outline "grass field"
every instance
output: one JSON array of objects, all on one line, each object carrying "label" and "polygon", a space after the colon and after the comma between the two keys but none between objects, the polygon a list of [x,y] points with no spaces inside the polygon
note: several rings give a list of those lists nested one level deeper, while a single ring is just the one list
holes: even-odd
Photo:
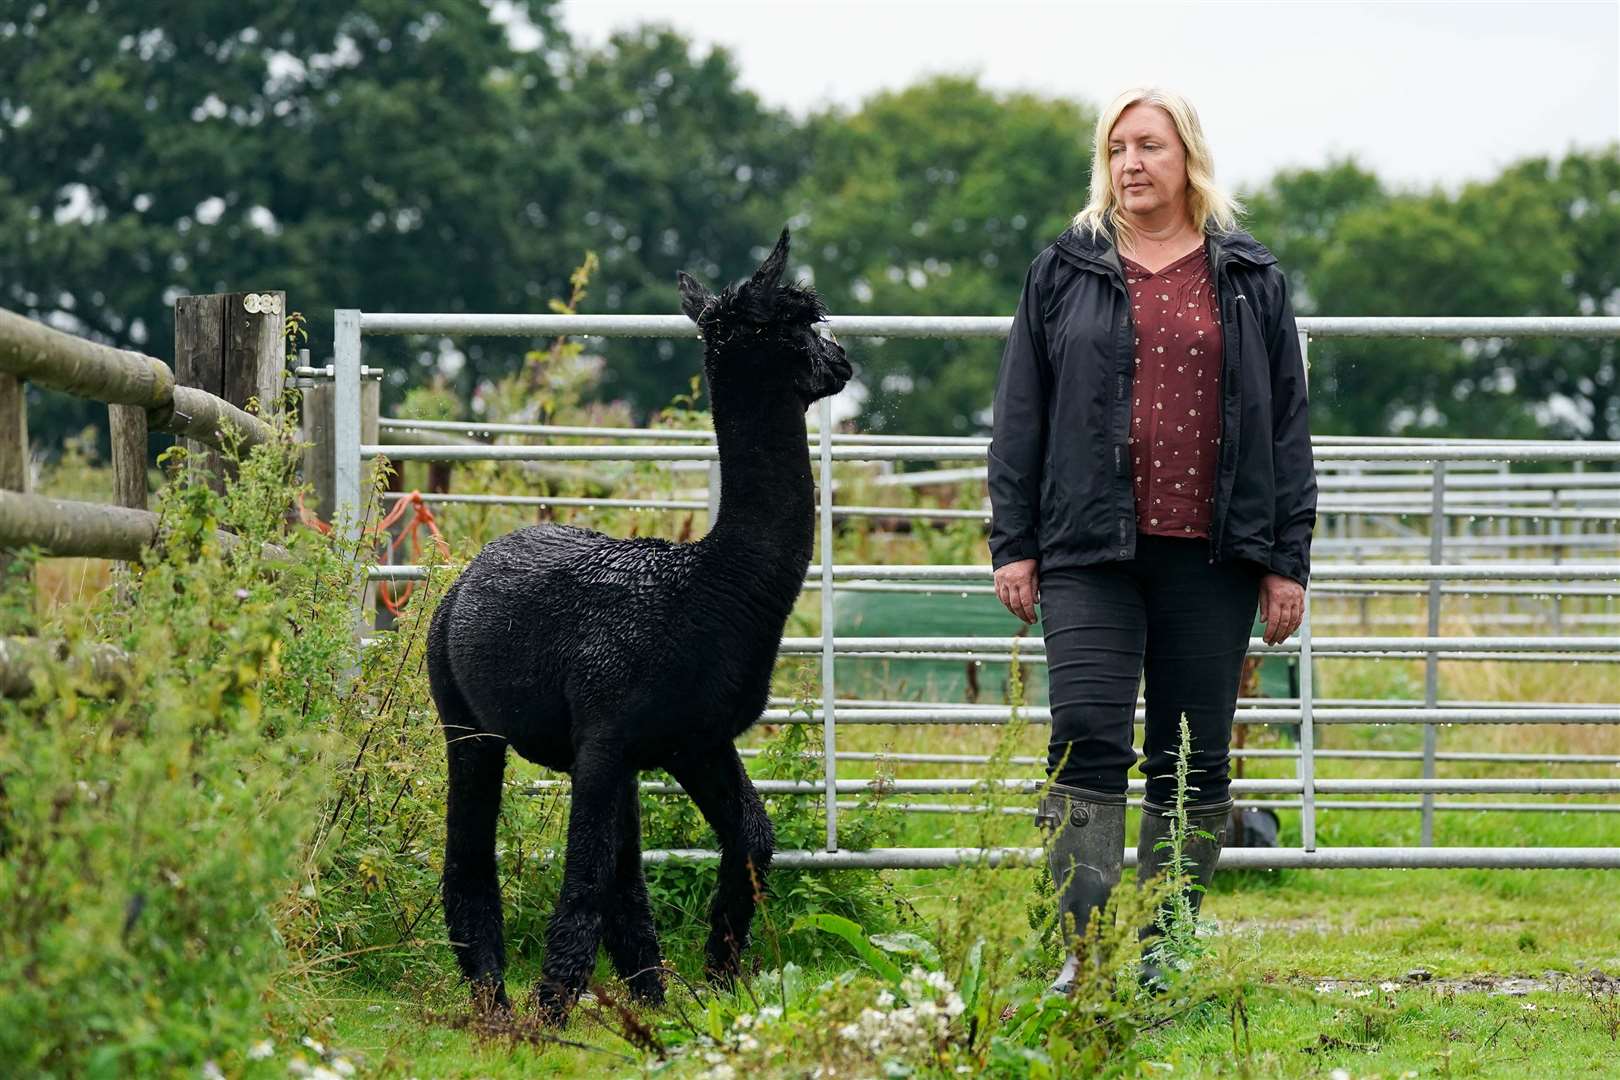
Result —
[{"label": "grass field", "polygon": [[[1207,968],[1238,984],[1246,1020],[1233,1018],[1232,998],[1166,1011],[1119,1059],[1117,1075],[1272,1077],[1604,1077],[1620,1075],[1620,909],[1614,902],[1613,872],[1590,870],[1223,871],[1205,904]],[[338,978],[322,981],[302,1012],[332,1017],[324,1037],[385,1074],[428,1076],[638,1075],[659,1069],[611,1023],[593,1023],[589,1007],[567,1036],[603,1049],[544,1048],[464,1031],[464,992],[441,961],[404,990]],[[887,887],[920,935],[941,943],[960,938],[965,897],[973,908],[972,926],[1001,934],[1006,949],[1029,929],[1024,909],[1034,887],[1031,870],[885,871]],[[1620,842],[1620,824],[1608,813],[1438,812],[1437,845],[1612,845]],[[1577,702],[1620,699],[1615,669],[1591,664],[1577,676],[1557,665],[1519,664],[1449,672],[1445,693],[1503,697],[1504,679],[1525,694]],[[1610,727],[1570,725],[1447,729],[1441,749],[1620,754],[1620,731]],[[996,842],[1034,846],[1040,839],[1028,818],[902,814],[899,845],[973,845],[989,835]],[[989,727],[887,728],[850,726],[839,732],[841,748],[992,753],[999,733]],[[1323,810],[1318,821],[1319,846],[1416,845],[1419,815],[1411,811]],[[1375,697],[1422,679],[1420,663],[1362,661],[1324,664],[1323,696]],[[1335,748],[1418,749],[1421,728],[1391,726],[1330,729],[1320,741]],[[1441,763],[1439,775],[1604,776],[1614,767]],[[1418,775],[1417,763],[1324,761],[1321,775]],[[967,766],[889,765],[898,776],[968,775]],[[768,1075],[813,1075],[817,1058],[777,1061]],[[1250,761],[1245,776],[1288,776],[1288,763]],[[1020,755],[1044,752],[1044,729],[1032,727],[1021,737]],[[807,977],[830,980],[850,967],[840,953]],[[1298,845],[1297,812],[1282,811],[1283,845]],[[765,973],[774,968],[768,933],[753,948]],[[714,1064],[684,1061],[667,1067],[674,1075],[702,1074]],[[749,1009],[747,993],[726,1000],[727,1016]],[[848,762],[840,775],[870,775],[871,763]],[[771,981],[761,973],[752,993],[769,1002]],[[513,972],[516,987],[536,974],[532,961]],[[1041,983],[1026,977],[1013,982],[1031,994]],[[1248,745],[1282,745],[1262,734]],[[602,1051],[630,1054],[638,1061],[618,1061]]]}]

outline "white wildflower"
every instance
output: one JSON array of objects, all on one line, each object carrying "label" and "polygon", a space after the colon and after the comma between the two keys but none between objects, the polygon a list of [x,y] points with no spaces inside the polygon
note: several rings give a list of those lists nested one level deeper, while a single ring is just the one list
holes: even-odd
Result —
[{"label": "white wildflower", "polygon": [[926,980],[927,984],[943,995],[950,993],[954,988],[948,978],[941,972],[930,972]]},{"label": "white wildflower", "polygon": [[783,1014],[783,1008],[776,1006],[765,1006],[760,1009],[758,1017],[760,1023],[781,1018]]},{"label": "white wildflower", "polygon": [[1330,1080],[1351,1080],[1350,1073],[1346,1070],[1342,1068],[1335,1068],[1330,1074]]},{"label": "white wildflower", "polygon": [[341,1074],[323,1065],[317,1065],[310,1073],[310,1080],[342,1080]]},{"label": "white wildflower", "polygon": [[896,1003],[896,997],[888,988],[881,990],[877,997],[877,1005],[882,1008],[890,1008]]},{"label": "white wildflower", "polygon": [[707,1080],[734,1080],[736,1075],[735,1070],[731,1065],[722,1063],[714,1066],[704,1074]]},{"label": "white wildflower", "polygon": [[355,1066],[345,1058],[340,1056],[332,1059],[331,1064],[332,1069],[340,1075],[344,1077],[352,1077],[355,1073]]},{"label": "white wildflower", "polygon": [[1523,1011],[1534,1011],[1537,1009],[1537,1005],[1533,1002],[1524,1002],[1520,1004]]},{"label": "white wildflower", "polygon": [[735,1030],[745,1030],[752,1026],[754,1022],[754,1018],[751,1014],[743,1013],[735,1017],[732,1025]]},{"label": "white wildflower", "polygon": [[724,1055],[715,1051],[709,1051],[703,1055],[705,1062],[714,1065],[724,1062]]},{"label": "white wildflower", "polygon": [[273,1056],[274,1050],[273,1042],[269,1039],[263,1039],[253,1044],[248,1050],[246,1055],[249,1060],[264,1060]]},{"label": "white wildflower", "polygon": [[200,1072],[205,1080],[225,1080],[225,1075],[218,1065],[212,1059],[204,1062]]},{"label": "white wildflower", "polygon": [[742,1034],[737,1041],[737,1046],[740,1051],[745,1052],[752,1052],[758,1049],[760,1045],[758,1041],[752,1035]]},{"label": "white wildflower", "polygon": [[1379,984],[1379,989],[1386,993],[1395,993],[1399,988],[1399,984],[1392,981],[1384,981]]},{"label": "white wildflower", "polygon": [[945,1011],[948,1016],[953,1018],[962,1014],[965,1010],[965,1003],[959,994],[952,990],[947,996],[945,1006]]},{"label": "white wildflower", "polygon": [[1315,987],[1315,992],[1319,993],[1329,993],[1334,989],[1331,983],[1324,981],[1318,983]]},{"label": "white wildflower", "polygon": [[308,1076],[310,1071],[309,1066],[302,1056],[296,1055],[288,1062],[287,1071],[296,1076]]},{"label": "white wildflower", "polygon": [[301,1043],[317,1055],[325,1056],[325,1048],[323,1044],[307,1035],[301,1039]]},{"label": "white wildflower", "polygon": [[1349,992],[1351,997],[1360,998],[1371,996],[1374,992],[1372,988],[1359,988],[1353,989]]},{"label": "white wildflower", "polygon": [[861,1034],[861,1030],[859,1024],[851,1023],[842,1026],[838,1030],[839,1035],[846,1040],[855,1041],[859,1041]]}]

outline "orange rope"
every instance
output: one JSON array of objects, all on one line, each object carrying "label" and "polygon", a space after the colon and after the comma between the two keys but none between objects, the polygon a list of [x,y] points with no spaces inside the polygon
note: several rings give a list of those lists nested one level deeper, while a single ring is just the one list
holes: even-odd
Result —
[{"label": "orange rope", "polygon": [[[419,537],[420,530],[425,526],[442,558],[448,559],[450,550],[439,529],[435,518],[422,499],[420,491],[413,490],[410,494],[396,501],[396,505],[378,524],[375,531],[379,536],[387,534],[389,529],[400,520],[408,506],[413,510],[410,519],[397,536],[393,536],[388,542],[386,565],[396,564],[395,554],[402,544],[406,545],[408,563],[419,563],[422,547]],[[386,608],[397,617],[415,589],[416,581],[405,581],[403,590],[396,593],[394,583],[384,581],[379,586],[379,596]]]},{"label": "orange rope", "polygon": [[[413,491],[395,502],[395,506],[376,524],[365,532],[375,540],[389,537],[383,565],[396,565],[396,554],[403,543],[406,548],[407,562],[418,563],[422,545],[418,534],[425,527],[442,557],[449,558],[450,550],[438,527],[436,519],[421,497],[420,491]],[[417,583],[409,580],[397,592],[395,582],[384,581],[379,583],[379,597],[388,611],[397,617],[408,601]],[[296,502],[300,522],[324,534],[330,534],[331,526],[323,522],[305,506],[300,495]],[[389,535],[389,530],[401,520],[408,508],[414,512],[396,537]]]}]

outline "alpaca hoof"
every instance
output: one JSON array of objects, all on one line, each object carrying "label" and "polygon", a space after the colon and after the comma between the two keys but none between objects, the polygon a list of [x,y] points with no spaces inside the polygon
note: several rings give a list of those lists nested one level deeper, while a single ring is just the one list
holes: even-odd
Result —
[{"label": "alpaca hoof", "polygon": [[543,981],[534,988],[531,997],[531,1004],[535,1016],[544,1026],[560,1028],[565,1025],[572,1007],[578,995],[570,992],[554,983]]}]

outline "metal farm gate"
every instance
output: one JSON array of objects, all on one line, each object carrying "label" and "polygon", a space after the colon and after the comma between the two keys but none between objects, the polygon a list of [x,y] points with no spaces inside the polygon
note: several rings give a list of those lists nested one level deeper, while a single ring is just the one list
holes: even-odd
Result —
[{"label": "metal farm gate", "polygon": [[[1437,797],[1464,795],[1620,794],[1620,778],[1436,778],[1437,760],[1620,766],[1620,757],[1588,754],[1440,753],[1439,727],[1468,724],[1620,724],[1620,703],[1566,704],[1439,699],[1439,664],[1483,660],[1615,663],[1620,657],[1613,598],[1620,597],[1620,470],[1584,466],[1620,461],[1620,442],[1316,437],[1320,513],[1304,622],[1293,639],[1272,648],[1253,638],[1250,653],[1297,658],[1298,697],[1241,700],[1236,722],[1298,726],[1298,749],[1236,749],[1233,757],[1294,757],[1294,779],[1233,779],[1237,804],[1299,810],[1300,848],[1227,848],[1223,867],[1620,867],[1619,832],[1604,826],[1585,847],[1438,847],[1431,844],[1436,810],[1583,811],[1604,824],[1620,803],[1436,802]],[[819,459],[820,564],[811,566],[805,588],[820,590],[822,637],[784,639],[782,654],[821,657],[821,701],[810,718],[772,703],[765,720],[823,726],[825,771],[823,782],[756,781],[761,792],[806,791],[826,798],[825,850],[778,852],[777,866],[899,868],[1030,864],[1041,848],[898,848],[852,851],[838,848],[839,797],[873,789],[874,781],[837,776],[839,724],[999,724],[1010,719],[1008,707],[837,699],[838,661],[862,658],[1010,662],[1012,637],[839,637],[834,631],[834,596],[838,591],[988,592],[989,565],[836,565],[830,557],[835,516],[988,519],[988,510],[925,510],[836,503],[833,462],[969,461],[973,467],[933,473],[948,478],[982,477],[985,437],[835,435],[826,398],[812,451]],[[713,432],[381,420],[379,442],[361,441],[362,381],[380,372],[362,366],[362,335],[627,336],[692,339],[694,327],[684,316],[385,314],[338,310],[333,368],[335,475],[339,519],[361,505],[362,466],[369,460],[651,461],[707,472],[708,498],[670,500],[428,495],[426,501],[619,506],[714,511],[718,490]],[[1301,351],[1308,358],[1311,338],[1360,337],[1620,336],[1620,318],[1306,318],[1298,320]],[[1313,661],[1368,656],[1425,661],[1423,703],[1320,698],[1313,689]],[[1418,636],[1316,634],[1311,601],[1327,596],[1359,599],[1366,629],[1366,599],[1403,594],[1426,597],[1427,631]],[[1328,810],[1413,809],[1422,815],[1418,847],[1321,847],[1316,840],[1316,813]],[[1492,619],[1551,626],[1551,635],[1441,636],[1442,599],[1458,596],[1543,597],[1545,612]],[[1005,338],[1009,317],[834,317],[828,320],[841,338]],[[1315,750],[1315,730],[1319,724],[1422,724],[1423,750]],[[1318,779],[1318,758],[1421,759],[1420,779]],[[882,793],[916,796],[983,793],[987,781],[970,778],[882,780]],[[593,445],[468,445],[445,432],[592,437]],[[984,763],[974,755],[892,754],[885,761]],[[1564,598],[1607,598],[1604,613],[1564,613]],[[371,579],[421,578],[421,566],[374,566]],[[1044,663],[1041,640],[1017,639],[1020,660]],[[710,851],[646,851],[646,860],[717,857]],[[1512,472],[1511,464],[1569,463],[1561,472]],[[1034,793],[1041,778],[999,781],[1004,790]],[[909,804],[902,809],[965,812],[963,805]],[[1392,793],[1420,797],[1404,804],[1366,799]],[[1424,533],[1404,526],[1401,517],[1427,518]],[[1049,711],[1027,707],[1026,718],[1049,722]],[[1362,536],[1370,521],[1394,535]],[[1132,780],[1132,804],[1141,797],[1142,781]]]}]

